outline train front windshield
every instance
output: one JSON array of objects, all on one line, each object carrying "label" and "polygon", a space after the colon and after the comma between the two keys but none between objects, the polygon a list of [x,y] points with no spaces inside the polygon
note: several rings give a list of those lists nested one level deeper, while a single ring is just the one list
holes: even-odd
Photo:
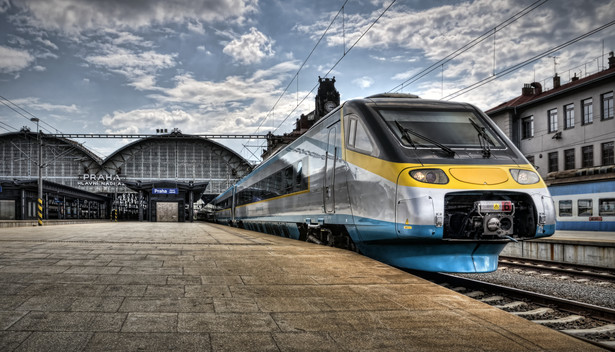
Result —
[{"label": "train front windshield", "polygon": [[505,149],[505,145],[496,132],[472,111],[413,110],[395,109],[379,109],[378,111],[403,144],[407,146],[419,148],[433,148],[439,144],[451,148],[482,148],[486,145],[493,149]]}]

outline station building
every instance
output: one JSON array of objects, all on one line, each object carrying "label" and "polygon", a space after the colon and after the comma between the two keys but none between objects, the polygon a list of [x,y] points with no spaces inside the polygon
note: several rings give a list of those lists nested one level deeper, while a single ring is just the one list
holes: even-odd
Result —
[{"label": "station building", "polygon": [[557,229],[574,230],[615,231],[615,123],[614,102],[615,80],[615,57],[612,51],[608,59],[608,67],[583,77],[578,77],[575,72],[565,84],[561,84],[561,77],[555,74],[548,90],[540,82],[524,83],[520,95],[486,111],[491,118],[521,151],[544,179],[554,199],[557,213]]},{"label": "station building", "polygon": [[[103,160],[76,141],[42,133],[37,134],[24,127],[20,132],[0,134],[0,220],[23,220],[36,219],[36,209],[39,167],[43,173],[43,219],[106,219],[110,218],[151,221],[192,221],[194,212],[194,204],[199,200],[208,201],[249,173],[253,167],[244,158],[222,145],[206,138],[182,134],[179,130],[140,139],[119,149]],[[42,149],[39,166],[39,145]]]}]

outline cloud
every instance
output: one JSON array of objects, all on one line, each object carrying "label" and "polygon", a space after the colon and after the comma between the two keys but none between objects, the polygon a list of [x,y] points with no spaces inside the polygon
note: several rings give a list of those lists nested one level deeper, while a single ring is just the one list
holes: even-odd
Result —
[{"label": "cloud", "polygon": [[35,59],[28,51],[17,49],[12,48],[0,45],[0,73],[10,73],[19,71],[29,66]]},{"label": "cloud", "polygon": [[257,11],[257,0],[207,0],[203,1],[181,0],[170,1],[164,0],[138,1],[112,0],[101,1],[79,0],[16,0],[15,5],[25,9],[32,15],[31,21],[33,25],[49,30],[57,30],[69,33],[80,33],[84,31],[102,28],[142,28],[157,24],[182,23],[187,20],[201,21],[205,22],[230,21],[243,22],[246,16]]},{"label": "cloud", "polygon": [[177,54],[161,54],[151,50],[138,52],[124,48],[111,45],[103,45],[103,53],[99,55],[94,55],[84,58],[88,63],[108,69],[113,72],[120,74],[126,77],[130,82],[129,84],[139,90],[145,90],[154,89],[156,79],[155,76],[159,70],[172,67],[176,65],[175,58]]},{"label": "cloud", "polygon": [[28,110],[32,110],[45,111],[55,113],[77,113],[81,111],[75,104],[67,105],[55,104],[43,102],[40,101],[40,98],[36,97],[28,97],[30,98],[14,99],[13,101],[16,105],[28,107]]},{"label": "cloud", "polygon": [[116,111],[111,114],[105,115],[102,119],[103,126],[107,127],[106,133],[136,133],[149,130],[153,130],[157,128],[166,128],[187,125],[195,119],[188,113],[180,109],[170,111],[163,108],[159,109],[139,109],[125,112],[123,111]]},{"label": "cloud", "polygon": [[372,78],[367,76],[363,76],[352,81],[352,83],[363,89],[371,87],[374,83],[375,82]]},{"label": "cloud", "polygon": [[223,52],[229,56],[233,57],[234,61],[244,64],[251,64],[260,63],[265,58],[273,56],[275,53],[272,48],[274,41],[253,27],[252,26],[249,33],[245,34],[238,38],[234,39],[224,47]]}]

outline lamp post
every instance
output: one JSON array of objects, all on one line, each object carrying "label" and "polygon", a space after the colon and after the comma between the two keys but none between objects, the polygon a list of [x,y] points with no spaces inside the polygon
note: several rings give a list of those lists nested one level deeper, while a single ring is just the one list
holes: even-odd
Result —
[{"label": "lamp post", "polygon": [[36,122],[37,128],[38,153],[38,189],[37,212],[37,218],[38,226],[43,226],[43,203],[42,199],[43,195],[42,170],[42,140],[39,127],[39,118],[32,118],[30,119],[32,122]]}]

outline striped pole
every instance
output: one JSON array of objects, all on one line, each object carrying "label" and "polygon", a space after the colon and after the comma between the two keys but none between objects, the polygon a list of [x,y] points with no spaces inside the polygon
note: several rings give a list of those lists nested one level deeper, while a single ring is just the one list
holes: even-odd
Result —
[{"label": "striped pole", "polygon": [[41,198],[38,198],[38,209],[37,214],[38,226],[43,226],[43,220],[42,222],[43,216],[43,203]]}]

